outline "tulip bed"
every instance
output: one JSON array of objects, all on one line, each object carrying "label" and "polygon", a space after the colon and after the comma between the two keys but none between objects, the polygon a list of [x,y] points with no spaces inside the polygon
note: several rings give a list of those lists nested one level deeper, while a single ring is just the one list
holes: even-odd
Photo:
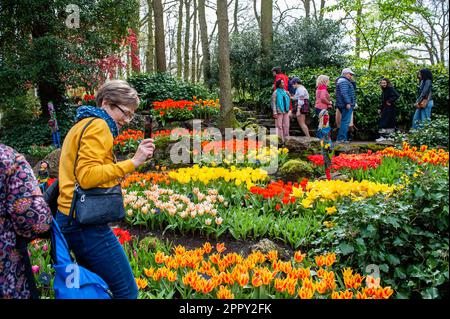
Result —
[{"label": "tulip bed", "polygon": [[[275,179],[256,164],[250,165],[248,157],[252,150],[245,149],[246,162],[236,165],[228,162],[195,165],[191,167],[153,172],[131,174],[122,181],[126,218],[122,227],[130,229],[136,227],[167,232],[204,238],[204,245],[194,249],[163,243],[155,239],[150,241],[132,235],[125,229],[116,228],[115,232],[129,257],[142,298],[285,298],[380,299],[405,296],[405,287],[416,287],[415,283],[403,282],[410,270],[402,269],[400,260],[416,262],[406,251],[398,257],[384,246],[380,246],[380,255],[383,249],[390,251],[381,257],[363,250],[362,246],[369,239],[373,245],[384,243],[382,237],[370,237],[381,218],[393,228],[395,234],[408,227],[399,221],[410,216],[415,209],[411,197],[425,201],[420,181],[425,180],[438,181],[444,190],[449,187],[443,181],[448,179],[448,152],[425,147],[417,148],[404,144],[398,149],[390,147],[375,153],[341,155],[333,158],[333,170],[347,174],[348,180],[301,179],[293,183]],[[290,259],[279,258],[276,251],[265,253],[256,251],[245,256],[234,252],[224,253],[226,246],[220,243],[214,247],[208,241],[228,241],[232,239],[244,241],[267,238],[290,246],[293,252]],[[37,278],[43,272],[51,273],[48,252],[32,246],[32,261],[41,268],[36,271]],[[443,220],[448,219],[448,202],[436,195],[427,199],[428,211],[443,210]],[[380,267],[384,277],[370,275],[364,269],[372,261],[387,260]],[[448,275],[429,288],[417,288],[422,297],[434,296],[443,281],[448,283]],[[287,157],[287,151],[269,149],[264,155],[271,156],[271,151],[283,162]],[[320,172],[323,162],[319,154],[308,157]],[[434,240],[429,246],[448,253],[448,243],[438,246]],[[362,218],[355,215],[364,206],[372,207]],[[418,276],[414,265],[409,278]],[[392,239],[399,246],[403,237]],[[358,230],[358,223],[364,223],[363,231]],[[394,203],[392,212],[384,207]],[[348,238],[357,238],[356,243],[349,242]],[[448,259],[442,264],[448,268]],[[381,286],[386,276],[386,286]]]}]

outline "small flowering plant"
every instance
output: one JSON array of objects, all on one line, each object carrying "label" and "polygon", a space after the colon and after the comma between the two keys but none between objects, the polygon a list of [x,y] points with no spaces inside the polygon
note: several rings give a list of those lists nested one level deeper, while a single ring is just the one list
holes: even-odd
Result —
[{"label": "small flowering plant", "polygon": [[154,185],[145,189],[131,191],[123,188],[124,199],[124,203],[126,211],[126,221],[133,225],[146,225],[153,229],[157,227],[166,226],[166,230],[171,229],[179,229],[183,235],[186,231],[199,230],[209,235],[213,232],[218,238],[226,229],[223,218],[219,216],[218,211],[219,207],[224,203],[224,197],[218,194],[217,190],[208,188],[206,192],[202,192],[199,188],[194,188],[192,192],[186,195],[178,193],[171,189],[163,188],[158,185]]},{"label": "small flowering plant", "polygon": [[139,145],[140,141],[144,139],[144,131],[128,129],[115,138],[114,143],[114,150],[122,154],[133,153],[136,151]]}]

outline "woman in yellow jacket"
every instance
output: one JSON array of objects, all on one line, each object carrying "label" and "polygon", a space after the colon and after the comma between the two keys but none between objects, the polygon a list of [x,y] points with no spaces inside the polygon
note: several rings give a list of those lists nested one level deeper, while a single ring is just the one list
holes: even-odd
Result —
[{"label": "woman in yellow jacket", "polygon": [[[133,158],[119,162],[115,162],[113,151],[113,142],[119,131],[124,125],[132,120],[139,103],[137,92],[124,81],[114,80],[103,85],[97,92],[96,101],[98,107],[86,106],[79,107],[77,111],[77,123],[69,130],[62,147],[59,168],[59,183],[60,195],[58,199],[58,210],[56,219],[68,243],[70,249],[74,252],[77,263],[99,275],[108,285],[114,298],[120,298],[133,299],[137,298],[137,289],[134,277],[128,260],[123,249],[108,224],[98,225],[83,225],[72,219],[69,215],[75,184],[74,167],[79,143],[81,140],[75,171],[77,181],[82,189],[88,189],[96,187],[109,188],[118,184],[118,179],[132,172],[152,156],[155,147],[151,139],[146,139],[141,142]],[[81,133],[86,124],[94,118],[91,124],[87,126],[80,141]]]}]

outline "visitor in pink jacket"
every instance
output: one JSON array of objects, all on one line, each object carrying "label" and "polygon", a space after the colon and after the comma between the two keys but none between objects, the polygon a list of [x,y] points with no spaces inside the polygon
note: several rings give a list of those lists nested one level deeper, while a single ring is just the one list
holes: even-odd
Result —
[{"label": "visitor in pink jacket", "polygon": [[332,107],[332,103],[330,99],[330,95],[327,89],[329,82],[330,81],[328,76],[324,75],[321,75],[317,78],[316,83],[316,90],[315,111],[317,116],[319,115],[322,110],[331,108]]}]

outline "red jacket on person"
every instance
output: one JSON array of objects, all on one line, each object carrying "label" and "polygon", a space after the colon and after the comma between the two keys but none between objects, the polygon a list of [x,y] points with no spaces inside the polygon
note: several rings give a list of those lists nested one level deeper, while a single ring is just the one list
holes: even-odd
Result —
[{"label": "red jacket on person", "polygon": [[288,86],[289,80],[288,76],[282,73],[275,75],[274,86],[274,92],[276,89],[276,83],[279,79],[283,80],[284,84],[284,87],[287,92],[288,90]]}]

